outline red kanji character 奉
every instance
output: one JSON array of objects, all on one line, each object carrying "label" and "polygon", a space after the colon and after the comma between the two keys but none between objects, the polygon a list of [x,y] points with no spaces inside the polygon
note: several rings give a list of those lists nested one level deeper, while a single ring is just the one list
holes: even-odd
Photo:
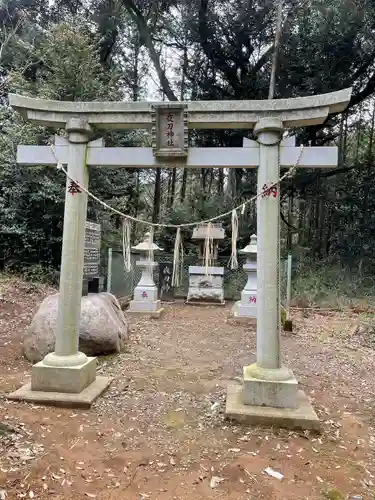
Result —
[{"label": "red kanji character \u5949", "polygon": [[80,188],[79,187],[76,182],[72,181],[71,181],[69,186],[68,188],[68,192],[72,194],[73,197],[74,195],[75,194],[80,194],[81,192]]},{"label": "red kanji character \u5949", "polygon": [[249,302],[252,303],[256,303],[256,298],[255,296],[251,296],[250,298],[249,296]]},{"label": "red kanji character \u5949", "polygon": [[144,298],[147,298],[148,296],[147,292],[145,290],[142,294],[143,299]]}]

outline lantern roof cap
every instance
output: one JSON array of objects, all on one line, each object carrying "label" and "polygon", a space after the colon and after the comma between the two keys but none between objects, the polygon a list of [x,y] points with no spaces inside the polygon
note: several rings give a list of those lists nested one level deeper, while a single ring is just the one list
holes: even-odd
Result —
[{"label": "lantern roof cap", "polygon": [[152,243],[151,244],[150,237],[150,232],[146,232],[144,236],[144,240],[136,245],[132,247],[132,250],[140,252],[148,252],[151,250],[150,249],[154,251],[159,251],[164,250],[152,241]]},{"label": "lantern roof cap", "polygon": [[244,254],[257,254],[257,236],[256,234],[252,234],[250,238],[250,242],[246,247],[241,250],[239,250],[239,253]]}]

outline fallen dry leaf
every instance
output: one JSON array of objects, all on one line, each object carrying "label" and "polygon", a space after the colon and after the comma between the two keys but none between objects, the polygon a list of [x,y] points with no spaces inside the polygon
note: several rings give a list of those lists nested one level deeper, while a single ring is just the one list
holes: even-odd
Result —
[{"label": "fallen dry leaf", "polygon": [[215,476],[213,476],[210,481],[210,487],[213,488],[217,487],[218,485],[224,481],[224,478]]}]

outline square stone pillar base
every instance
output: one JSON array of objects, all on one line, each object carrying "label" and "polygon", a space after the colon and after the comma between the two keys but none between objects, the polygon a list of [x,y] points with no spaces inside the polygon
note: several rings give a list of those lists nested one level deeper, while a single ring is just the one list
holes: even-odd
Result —
[{"label": "square stone pillar base", "polygon": [[244,424],[286,428],[291,429],[306,429],[320,431],[320,422],[307,396],[301,390],[297,392],[297,404],[295,408],[279,408],[267,406],[259,406],[245,405],[243,401],[244,393],[244,387],[235,383],[228,385],[227,391],[226,412],[226,418]]},{"label": "square stone pillar base", "polygon": [[88,408],[98,396],[100,396],[109,385],[112,380],[106,377],[96,377],[96,358],[88,358],[84,364],[76,366],[51,366],[47,365],[42,361],[36,364],[32,368],[32,373],[31,382],[22,387],[8,396],[9,400],[20,400],[42,404],[62,406]]},{"label": "square stone pillar base", "polygon": [[157,300],[152,302],[141,300],[131,300],[127,312],[132,315],[139,316],[145,316],[155,318],[159,318],[165,310],[161,306],[161,301]]},{"label": "square stone pillar base", "polygon": [[249,373],[253,365],[243,367],[243,402],[245,405],[260,406],[266,406],[278,408],[296,408],[297,404],[298,387],[298,383],[292,372],[289,369],[290,377],[286,380],[271,379],[257,378]]},{"label": "square stone pillar base", "polygon": [[79,393],[95,381],[96,375],[96,358],[92,357],[88,357],[87,362],[82,365],[67,367],[45,365],[43,361],[37,363],[32,367],[31,390],[36,391],[40,391],[72,393]]}]

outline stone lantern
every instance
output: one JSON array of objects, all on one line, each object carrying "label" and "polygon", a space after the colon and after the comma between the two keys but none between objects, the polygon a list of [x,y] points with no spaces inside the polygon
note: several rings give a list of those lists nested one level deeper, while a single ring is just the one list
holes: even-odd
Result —
[{"label": "stone lantern", "polygon": [[212,263],[206,271],[204,260],[204,251],[205,241],[209,231],[208,224],[203,224],[196,227],[193,231],[192,240],[197,240],[199,247],[199,266],[189,266],[189,286],[187,300],[186,304],[224,304],[224,268],[216,266],[218,247],[218,243],[225,238],[225,231],[221,224],[211,224],[209,236],[212,240],[213,248]]},{"label": "stone lantern", "polygon": [[[153,278],[153,273],[158,264],[154,261],[150,261],[149,257],[150,249],[150,232],[146,233],[143,241],[131,249],[135,253],[140,254],[139,260],[136,262],[136,266],[140,268],[142,272],[141,278],[134,291],[134,295],[133,299],[130,303],[128,313],[145,314],[154,317],[159,317],[163,311],[161,307],[161,302],[158,298],[158,291]],[[151,245],[153,252],[159,251],[163,250],[152,241],[152,245]]]},{"label": "stone lantern", "polygon": [[232,315],[234,318],[243,319],[256,323],[257,313],[257,237],[254,233],[250,239],[250,243],[243,249],[238,252],[247,256],[247,258],[243,268],[248,274],[247,282],[241,294],[241,300],[235,303],[232,309]]}]

